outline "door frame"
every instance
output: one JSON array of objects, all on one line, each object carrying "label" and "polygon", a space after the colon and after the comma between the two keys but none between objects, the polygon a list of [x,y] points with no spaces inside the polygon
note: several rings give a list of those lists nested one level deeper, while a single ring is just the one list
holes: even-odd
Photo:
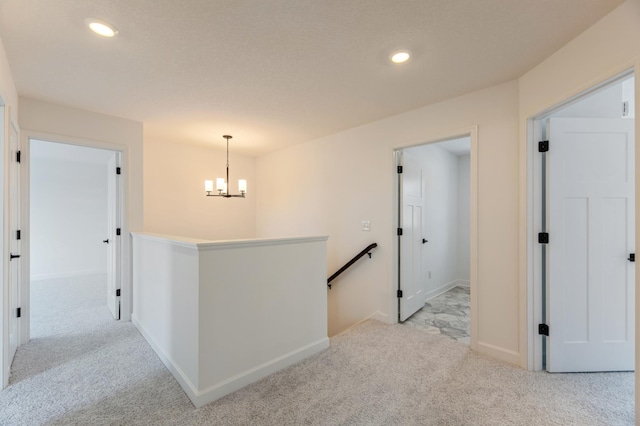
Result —
[{"label": "door frame", "polygon": [[[634,66],[627,66],[623,70],[619,70],[589,87],[567,97],[554,105],[527,119],[527,148],[526,161],[527,197],[526,220],[527,229],[526,236],[526,272],[527,280],[526,284],[527,328],[527,370],[538,371],[543,370],[543,341],[544,337],[538,334],[538,324],[544,323],[542,313],[544,302],[542,298],[543,285],[542,268],[542,257],[540,247],[537,241],[537,234],[542,231],[541,227],[542,223],[541,163],[541,157],[537,150],[537,142],[546,136],[543,132],[543,121],[557,112],[602,90],[615,83],[635,75],[636,79],[636,102],[638,98],[638,84]],[[640,174],[640,167],[636,167],[636,187],[635,191],[636,205],[636,227],[638,231],[638,207],[640,187],[638,185],[638,178]],[[640,153],[637,147],[638,136],[636,131],[635,139],[636,145],[635,162],[639,165],[638,158]],[[639,316],[637,307],[635,316],[637,325]],[[638,265],[636,265],[636,284],[638,281]],[[636,341],[636,352],[640,342]]]},{"label": "door frame", "polygon": [[[21,180],[22,160],[18,161],[18,157],[21,149],[20,129],[14,121],[10,120],[9,130],[6,134],[8,146],[4,154],[8,154],[6,163],[7,169],[4,176],[7,180],[5,208],[5,230],[7,238],[8,255],[17,254],[19,258],[12,261],[10,257],[7,266],[6,278],[10,287],[14,285],[11,266],[12,262],[17,261],[18,265],[15,271],[17,283],[15,298],[16,305],[12,306],[10,296],[8,301],[9,311],[8,309],[9,327],[12,328],[12,321],[16,321],[16,349],[20,345],[21,337],[21,331],[20,326],[23,315],[18,316],[16,311],[11,312],[15,308],[20,309],[22,304],[20,287],[23,268],[23,248],[22,239],[17,237],[16,232],[21,229],[21,221],[22,217],[21,210],[22,206],[21,199],[22,195]],[[11,353],[10,330],[9,331],[9,358],[9,367],[15,355]],[[13,252],[12,242],[19,240],[16,253]],[[16,146],[11,146],[14,132]],[[18,188],[11,187],[15,183]],[[11,296],[11,288],[8,295]],[[15,200],[16,206],[12,205]],[[12,198],[15,194],[16,199]]]},{"label": "door frame", "polygon": [[399,302],[397,291],[399,285],[400,257],[400,247],[397,231],[400,222],[399,207],[401,193],[399,186],[398,175],[396,171],[400,152],[409,148],[441,142],[466,137],[470,138],[470,259],[470,315],[471,325],[470,348],[474,350],[478,349],[478,268],[479,262],[478,239],[478,155],[478,126],[474,125],[446,133],[430,139],[393,148],[391,158],[390,170],[392,170],[393,188],[392,198],[393,212],[393,223],[390,231],[394,242],[393,247],[393,278],[390,282],[389,296],[388,300],[389,306],[388,312],[392,315],[391,324],[398,324]]},{"label": "door frame", "polygon": [[5,196],[8,191],[8,164],[7,153],[9,149],[9,128],[11,125],[11,117],[9,107],[4,101],[3,97],[0,93],[0,141],[1,145],[0,152],[0,194],[4,203],[0,209],[0,233],[3,257],[0,261],[0,276],[2,280],[0,287],[0,330],[1,334],[0,339],[0,389],[4,389],[8,384],[11,361],[9,358],[9,348],[10,344],[9,339],[9,319],[10,312],[8,268],[8,263],[7,259],[4,255],[8,254],[8,241],[5,237],[7,225],[5,219],[7,217],[8,203]]},{"label": "door frame", "polygon": [[55,143],[102,149],[117,152],[121,154],[122,179],[119,197],[119,212],[121,219],[121,253],[120,257],[121,307],[121,321],[131,321],[132,301],[131,239],[127,214],[128,210],[129,166],[129,146],[83,139],[27,130],[23,130],[21,135],[22,141],[23,164],[21,177],[22,185],[22,227],[24,231],[23,246],[23,264],[21,290],[22,309],[24,313],[20,328],[21,344],[28,343],[30,336],[30,217],[30,142],[33,139]]},{"label": "door frame", "polygon": [[[0,391],[8,385],[11,365],[13,360],[10,356],[10,335],[11,319],[14,318],[18,323],[18,347],[21,339],[21,327],[22,321],[12,316],[11,303],[9,295],[11,285],[9,271],[10,233],[9,213],[10,205],[8,195],[10,191],[10,181],[9,177],[11,156],[10,155],[10,141],[12,128],[18,133],[18,148],[21,143],[21,137],[20,128],[12,117],[12,108],[5,103],[4,97],[0,92],[0,193],[3,203],[0,209],[0,235],[3,257],[0,261],[0,276],[2,280],[0,286]],[[21,292],[18,288],[17,301],[21,302]]]}]

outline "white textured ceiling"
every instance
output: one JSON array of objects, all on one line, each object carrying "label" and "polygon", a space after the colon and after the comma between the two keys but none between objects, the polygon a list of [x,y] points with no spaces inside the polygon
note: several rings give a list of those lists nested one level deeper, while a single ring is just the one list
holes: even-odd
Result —
[{"label": "white textured ceiling", "polygon": [[[205,144],[225,149],[221,134],[233,134],[234,152],[254,156],[326,135],[519,77],[617,6],[621,0],[111,0],[0,0],[0,30],[19,95],[144,122],[145,142],[161,140]],[[103,39],[90,32],[83,22],[89,16],[112,22],[121,31],[115,39]],[[410,62],[400,66],[389,63],[388,54],[400,48],[408,48],[414,55]]]}]

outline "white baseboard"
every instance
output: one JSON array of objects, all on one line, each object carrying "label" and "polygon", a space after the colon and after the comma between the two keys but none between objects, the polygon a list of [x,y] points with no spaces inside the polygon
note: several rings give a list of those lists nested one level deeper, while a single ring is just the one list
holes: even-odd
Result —
[{"label": "white baseboard", "polygon": [[488,356],[516,365],[520,366],[521,359],[520,354],[517,352],[478,341],[477,346],[477,351]]},{"label": "white baseboard", "polygon": [[377,311],[368,316],[361,320],[353,324],[347,328],[336,334],[330,337],[336,337],[346,333],[360,325],[368,320],[373,319],[388,323],[389,319],[387,315]]},{"label": "white baseboard", "polygon": [[382,322],[387,324],[391,324],[390,320],[390,316],[386,314],[379,311],[378,311],[369,318],[371,318]]},{"label": "white baseboard", "polygon": [[181,386],[195,407],[199,408],[276,372],[299,362],[328,348],[330,344],[329,338],[324,338],[305,346],[238,374],[203,390],[197,389],[187,377],[182,370],[170,357],[166,355],[150,336],[133,313],[131,320]]},{"label": "white baseboard", "polygon": [[470,286],[470,281],[468,280],[459,280],[455,281],[457,282],[456,286],[465,287],[469,288]]},{"label": "white baseboard", "polygon": [[164,353],[164,352],[147,331],[145,327],[139,322],[135,314],[132,314],[131,320],[138,330],[148,343],[166,367],[174,377],[192,402],[196,399],[198,392],[196,388],[178,365],[174,362],[172,358]]},{"label": "white baseboard", "polygon": [[427,301],[436,297],[450,290],[455,287],[456,287],[458,281],[452,281],[437,288],[426,292],[425,297],[425,301]]},{"label": "white baseboard", "polygon": [[79,270],[75,271],[54,273],[38,274],[34,274],[30,276],[30,280],[33,281],[55,279],[74,278],[93,275],[106,275],[106,270],[102,269],[87,269],[85,270]]},{"label": "white baseboard", "polygon": [[259,380],[268,376],[280,370],[295,364],[328,348],[330,344],[329,338],[324,338],[291,352],[262,364],[239,374],[203,390],[192,401],[195,407],[198,408],[203,406]]}]

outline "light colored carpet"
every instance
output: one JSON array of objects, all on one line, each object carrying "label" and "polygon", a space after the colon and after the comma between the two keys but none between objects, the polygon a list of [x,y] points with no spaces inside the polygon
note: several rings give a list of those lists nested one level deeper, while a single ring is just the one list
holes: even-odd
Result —
[{"label": "light colored carpet", "polygon": [[[432,335],[406,326],[390,326],[374,321],[369,321],[332,340],[328,350],[200,409],[195,409],[181,389],[132,324],[112,321],[103,301],[103,283],[94,279],[93,285],[99,297],[90,296],[83,283],[48,282],[42,318],[46,318],[46,325],[30,343],[20,347],[13,366],[10,386],[0,393],[0,425],[36,425],[40,424],[83,425],[627,425],[633,424],[633,373],[561,374],[532,373],[475,354],[465,345],[442,336]],[[68,285],[75,286],[74,295],[60,298]],[[59,308],[67,301],[76,308]]]}]

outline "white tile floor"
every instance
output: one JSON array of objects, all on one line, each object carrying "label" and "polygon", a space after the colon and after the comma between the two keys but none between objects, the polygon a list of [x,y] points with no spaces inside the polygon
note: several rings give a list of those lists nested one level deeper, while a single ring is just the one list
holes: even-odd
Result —
[{"label": "white tile floor", "polygon": [[441,334],[464,343],[469,344],[470,340],[470,297],[469,288],[458,286],[426,302],[425,306],[405,321],[404,324],[415,328],[422,329],[432,334]]}]

